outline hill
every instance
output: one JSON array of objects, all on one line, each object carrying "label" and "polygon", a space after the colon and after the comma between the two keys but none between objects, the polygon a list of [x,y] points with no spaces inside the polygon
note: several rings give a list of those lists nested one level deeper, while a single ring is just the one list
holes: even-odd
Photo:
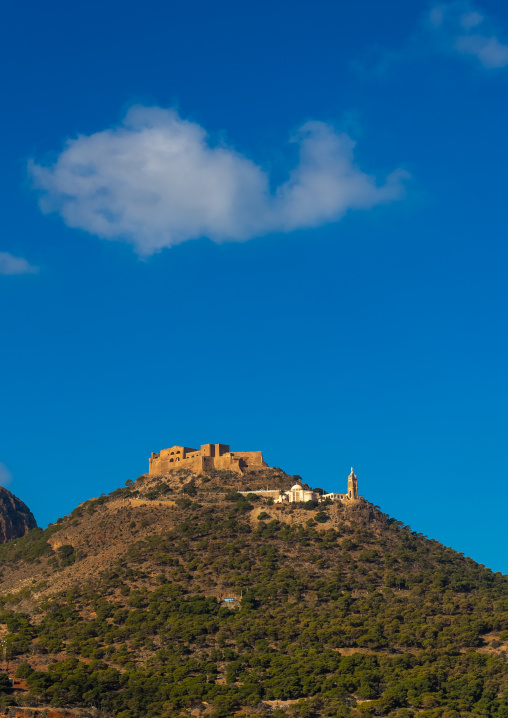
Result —
[{"label": "hill", "polygon": [[[35,529],[19,540],[0,546],[0,614],[12,672],[16,672],[26,690],[0,695],[0,703],[80,708],[87,714],[125,718],[240,715],[306,718],[313,716],[483,716],[508,717],[508,577],[492,572],[460,554],[418,534],[365,501],[345,503],[278,505],[254,495],[238,495],[239,475],[215,470],[199,477],[182,470],[167,477],[141,477],[111,494],[87,501],[47,530]],[[294,480],[279,469],[268,469],[239,479],[248,489],[289,487]]]}]

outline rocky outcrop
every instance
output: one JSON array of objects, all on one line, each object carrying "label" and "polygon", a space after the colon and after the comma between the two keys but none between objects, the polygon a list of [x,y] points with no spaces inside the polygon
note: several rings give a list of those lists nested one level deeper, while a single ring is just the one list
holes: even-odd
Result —
[{"label": "rocky outcrop", "polygon": [[33,515],[27,506],[19,499],[4,487],[0,487],[0,543],[4,543],[13,539],[24,536],[29,530],[37,527],[36,521]]}]

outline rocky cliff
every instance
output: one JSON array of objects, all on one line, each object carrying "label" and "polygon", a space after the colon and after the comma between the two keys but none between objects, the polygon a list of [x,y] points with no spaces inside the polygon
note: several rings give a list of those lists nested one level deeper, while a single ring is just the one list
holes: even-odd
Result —
[{"label": "rocky cliff", "polygon": [[4,543],[13,539],[24,536],[29,530],[38,526],[33,515],[27,506],[19,499],[4,487],[0,487],[0,543]]}]

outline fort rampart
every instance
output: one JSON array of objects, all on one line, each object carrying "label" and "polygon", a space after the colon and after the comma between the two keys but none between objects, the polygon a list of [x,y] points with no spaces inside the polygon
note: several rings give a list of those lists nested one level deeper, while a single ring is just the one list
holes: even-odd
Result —
[{"label": "fort rampart", "polygon": [[246,470],[267,468],[261,451],[247,452],[230,452],[229,445],[221,444],[204,444],[199,450],[192,448],[177,445],[167,449],[163,449],[160,453],[152,453],[149,462],[149,475],[164,475],[172,471],[182,468],[186,468],[197,474],[215,469],[220,470],[229,470],[241,474]]}]

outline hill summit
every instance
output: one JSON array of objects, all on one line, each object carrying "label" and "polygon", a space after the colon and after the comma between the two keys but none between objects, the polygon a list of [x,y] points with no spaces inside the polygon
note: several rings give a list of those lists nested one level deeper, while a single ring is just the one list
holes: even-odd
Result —
[{"label": "hill summit", "polygon": [[[121,718],[174,718],[184,716],[290,718],[378,716],[444,718],[472,716],[508,718],[508,578],[494,573],[449,548],[418,534],[361,498],[332,500],[324,487],[312,487],[276,468],[261,467],[241,473],[216,469],[195,473],[186,467],[160,475],[146,474],[107,495],[86,501],[46,530],[34,529],[23,538],[0,546],[0,626],[7,646],[10,675],[17,675],[18,689],[4,688],[3,705],[34,706]],[[296,487],[316,498],[276,501]]]}]

